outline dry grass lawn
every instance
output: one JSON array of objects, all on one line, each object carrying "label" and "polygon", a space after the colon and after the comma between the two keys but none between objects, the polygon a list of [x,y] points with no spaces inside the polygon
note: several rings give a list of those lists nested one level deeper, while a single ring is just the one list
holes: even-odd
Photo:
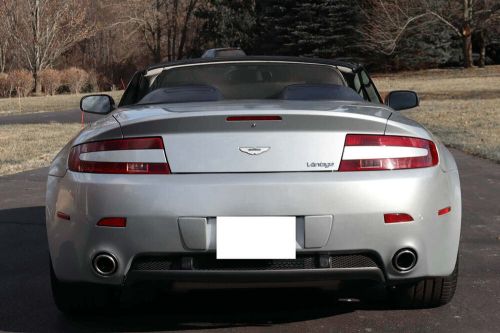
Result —
[{"label": "dry grass lawn", "polygon": [[469,153],[494,160],[500,163],[500,66],[489,66],[484,69],[469,69],[431,70],[400,73],[392,75],[374,75],[374,82],[382,93],[398,89],[408,89],[417,91],[421,98],[421,107],[411,110],[403,111],[404,115],[417,121],[424,125],[447,145]]},{"label": "dry grass lawn", "polygon": [[[10,98],[4,98],[0,99],[0,117],[4,115],[23,114],[54,111],[64,111],[74,109],[78,109],[79,107],[80,100],[85,94],[76,95],[74,94],[65,94],[61,95],[19,98],[14,97]],[[117,104],[123,94],[123,90],[118,91],[104,92],[106,94],[112,96]]]},{"label": "dry grass lawn", "polygon": [[0,125],[0,175],[11,174],[40,167],[48,166],[55,155],[72,137],[76,135],[81,128],[81,124],[68,124],[52,123],[50,124],[30,124]]}]

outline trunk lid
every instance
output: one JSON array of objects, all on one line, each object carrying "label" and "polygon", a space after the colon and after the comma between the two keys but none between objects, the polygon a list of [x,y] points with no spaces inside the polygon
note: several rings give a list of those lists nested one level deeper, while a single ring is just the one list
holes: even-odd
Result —
[{"label": "trunk lid", "polygon": [[[345,134],[350,133],[383,134],[391,111],[380,105],[364,103],[351,103],[327,101],[239,101],[233,102],[187,103],[158,106],[138,106],[115,113],[115,117],[121,126],[124,137],[159,136],[163,137],[167,159],[173,173],[223,173],[246,172],[276,172],[333,171],[338,169],[344,146]],[[228,121],[228,117],[251,116],[279,116],[282,120]]]}]

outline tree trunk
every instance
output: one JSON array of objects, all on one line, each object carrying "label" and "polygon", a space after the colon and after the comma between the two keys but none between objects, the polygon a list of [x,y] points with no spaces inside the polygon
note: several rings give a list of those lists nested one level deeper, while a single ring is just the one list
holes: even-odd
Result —
[{"label": "tree trunk", "polygon": [[478,41],[480,50],[480,54],[478,66],[481,68],[484,68],[486,64],[486,48],[485,35],[484,30],[481,30],[478,35]]},{"label": "tree trunk", "polygon": [[472,40],[470,30],[470,28],[468,32],[465,28],[464,30],[463,41],[464,61],[464,66],[465,68],[469,68],[473,67],[472,43]]},{"label": "tree trunk", "polygon": [[177,55],[177,59],[182,59],[184,55],[184,46],[186,42],[187,36],[187,31],[188,27],[193,11],[196,6],[197,0],[191,0],[186,11],[185,18],[182,29],[180,42],[179,45]]},{"label": "tree trunk", "polygon": [[34,14],[33,12],[34,18],[33,32],[34,42],[34,50],[35,50],[33,62],[34,66],[33,71],[33,75],[35,87],[35,95],[41,95],[42,89],[41,82],[38,77],[38,74],[41,68],[41,61],[42,53],[40,49],[40,32],[41,34],[40,27],[40,0],[36,0],[35,3]]},{"label": "tree trunk", "polygon": [[153,51],[154,61],[156,63],[158,63],[162,61],[161,48],[161,29],[159,26],[156,30],[156,34],[155,32],[153,37],[154,41],[154,45],[153,47],[154,53]]},{"label": "tree trunk", "polygon": [[464,24],[462,34],[463,38],[464,56],[464,67],[469,68],[473,67],[472,44],[472,32],[471,28],[472,14],[472,0],[464,0]]},{"label": "tree trunk", "polygon": [[33,72],[33,76],[35,88],[35,95],[40,95],[42,91],[42,87],[41,82],[38,76],[38,72],[36,70]]},{"label": "tree trunk", "polygon": [[159,0],[157,0],[156,3],[156,28],[153,36],[155,45],[154,46],[154,59],[156,63],[158,63],[162,61],[161,49],[162,27],[162,23],[160,20],[161,4]]},{"label": "tree trunk", "polygon": [[0,45],[0,73],[1,73],[5,72],[7,59],[6,55],[8,46],[7,42],[4,42],[3,45]]},{"label": "tree trunk", "polygon": [[168,61],[172,61],[171,48],[171,38],[172,32],[171,27],[169,27],[167,33],[167,59]]},{"label": "tree trunk", "polygon": [[174,4],[173,5],[174,8],[173,13],[173,17],[172,38],[171,47],[172,47],[171,51],[171,55],[172,59],[177,59],[177,49],[176,51],[177,43],[177,39],[178,31],[177,27],[178,15],[178,10],[179,0],[174,0]]}]

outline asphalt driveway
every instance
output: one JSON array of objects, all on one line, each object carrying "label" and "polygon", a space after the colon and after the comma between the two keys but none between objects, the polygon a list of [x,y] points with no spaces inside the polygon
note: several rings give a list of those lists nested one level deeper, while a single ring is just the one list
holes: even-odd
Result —
[{"label": "asphalt driveway", "polygon": [[[64,123],[80,123],[81,121],[82,112],[78,109],[73,110],[63,111],[47,112],[43,112],[23,114],[19,115],[19,114],[6,115],[0,117],[0,125],[21,124],[30,124],[49,123],[53,122]],[[84,116],[84,123],[92,122],[102,117],[101,115],[85,113]]]},{"label": "asphalt driveway", "polygon": [[454,300],[444,307],[424,310],[400,310],[392,309],[382,288],[375,286],[366,290],[348,288],[342,291],[320,292],[316,290],[262,290],[212,291],[183,293],[173,296],[160,296],[154,301],[131,304],[123,314],[111,316],[86,316],[68,319],[58,312],[51,299],[48,265],[48,256],[44,220],[44,195],[46,168],[0,178],[0,331],[72,332],[77,331],[148,331],[213,329],[217,331],[244,332],[278,331],[283,332],[325,331],[330,332],[498,332],[500,325],[500,165],[453,150],[460,169],[463,195],[463,219],[459,284]]}]

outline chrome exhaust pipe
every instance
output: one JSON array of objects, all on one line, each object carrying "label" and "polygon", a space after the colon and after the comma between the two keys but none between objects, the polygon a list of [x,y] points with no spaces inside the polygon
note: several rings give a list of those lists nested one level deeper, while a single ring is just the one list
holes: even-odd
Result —
[{"label": "chrome exhaust pipe", "polygon": [[116,260],[111,254],[107,253],[100,253],[95,256],[92,262],[92,265],[96,273],[102,276],[109,276],[115,273],[117,269],[117,262]]},{"label": "chrome exhaust pipe", "polygon": [[394,268],[398,271],[401,272],[407,272],[413,269],[415,266],[417,262],[417,256],[416,252],[412,249],[402,249],[398,251],[397,251],[393,257],[392,263]]}]

